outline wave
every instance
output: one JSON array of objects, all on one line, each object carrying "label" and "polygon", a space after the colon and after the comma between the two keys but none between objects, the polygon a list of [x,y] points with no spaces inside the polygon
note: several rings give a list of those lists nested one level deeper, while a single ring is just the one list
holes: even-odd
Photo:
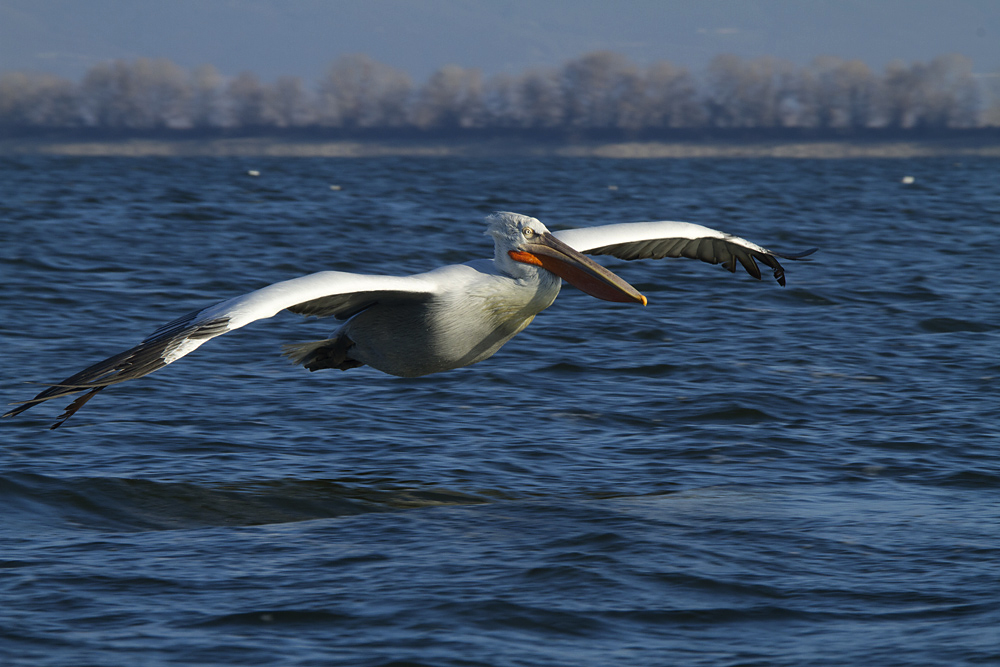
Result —
[{"label": "wave", "polygon": [[31,523],[124,532],[185,529],[221,526],[244,526],[292,522],[445,505],[465,505],[489,502],[486,498],[446,489],[367,488],[331,480],[286,480],[247,482],[231,485],[207,485],[125,478],[96,478],[92,477],[61,479],[26,473],[12,473],[0,477],[0,501],[8,509],[7,522],[21,520]]}]

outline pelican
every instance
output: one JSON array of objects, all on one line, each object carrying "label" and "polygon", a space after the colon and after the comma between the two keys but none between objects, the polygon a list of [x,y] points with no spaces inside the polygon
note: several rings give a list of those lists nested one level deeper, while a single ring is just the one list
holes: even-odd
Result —
[{"label": "pelican", "polygon": [[734,273],[738,261],[753,278],[762,278],[756,259],[772,269],[778,284],[785,286],[784,270],[778,259],[800,260],[816,250],[782,256],[741,238],[692,223],[667,221],[615,224],[551,232],[538,219],[510,212],[499,212],[487,217],[487,232],[494,240],[494,257],[446,266],[424,273],[402,277],[325,271],[281,282],[196,310],[161,326],[134,347],[95,364],[46,389],[2,416],[10,418],[40,403],[82,392],[50,428],[57,428],[100,391],[113,384],[142,377],[184,357],[213,338],[286,310],[305,316],[328,317],[346,321],[326,340],[284,345],[284,355],[311,371],[334,369],[346,370],[365,365],[397,377],[416,377],[467,366],[489,358],[556,299],[563,279],[593,297],[609,301],[647,305],[647,300],[634,287],[585,255],[608,255],[627,260],[684,256],[723,266]]}]

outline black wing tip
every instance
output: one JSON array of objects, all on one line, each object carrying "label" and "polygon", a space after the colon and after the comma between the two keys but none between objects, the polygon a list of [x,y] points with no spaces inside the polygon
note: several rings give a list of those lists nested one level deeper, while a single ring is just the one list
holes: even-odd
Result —
[{"label": "black wing tip", "polygon": [[[99,392],[104,389],[107,385],[100,385],[95,387],[91,387],[87,393],[74,399],[65,410],[49,428],[52,430],[58,428],[88,402],[92,398]],[[67,394],[60,394],[39,399],[35,399],[23,402],[19,405],[0,416],[0,418],[14,417],[42,402],[65,396]]]},{"label": "black wing tip", "polygon": [[57,419],[57,421],[50,426],[50,430],[54,430],[58,428],[64,423],[100,391],[106,387],[100,385],[85,394],[76,398]]},{"label": "black wing tip", "polygon": [[[802,260],[807,261],[809,256],[818,251],[818,248],[812,248],[802,252],[793,254],[785,254],[770,252],[771,258],[778,257],[788,260]],[[773,263],[768,262],[774,270],[773,276],[781,287],[786,287],[786,282],[784,269],[778,261],[773,259]]]},{"label": "black wing tip", "polygon": [[16,408],[10,410],[2,415],[0,415],[0,419],[12,417],[16,416],[31,407],[31,405],[26,405],[24,406],[20,406]]},{"label": "black wing tip", "polygon": [[783,259],[794,260],[803,260],[808,261],[806,258],[818,251],[818,248],[812,248],[802,252],[792,254],[770,253]]}]

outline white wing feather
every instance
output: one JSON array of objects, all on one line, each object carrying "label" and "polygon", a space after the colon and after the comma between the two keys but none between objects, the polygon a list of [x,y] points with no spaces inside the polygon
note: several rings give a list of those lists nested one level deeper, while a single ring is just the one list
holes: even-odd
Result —
[{"label": "white wing feather", "polygon": [[44,390],[31,400],[25,402],[2,416],[13,416],[41,402],[88,390],[87,394],[76,399],[52,428],[57,427],[100,390],[110,385],[144,376],[165,366],[194,351],[208,340],[261,319],[270,318],[285,308],[308,315],[322,316],[352,314],[380,300],[405,300],[430,298],[438,287],[432,273],[406,277],[380,276],[327,271],[280,282],[190,313],[160,327],[134,347],[95,364]]},{"label": "white wing feather", "polygon": [[736,238],[723,232],[692,223],[672,221],[657,221],[614,224],[564,230],[553,232],[556,237],[581,252],[604,246],[626,243],[635,243],[648,240],[673,238],[680,239],[715,238]]},{"label": "white wing feather", "polygon": [[762,278],[755,260],[760,261],[773,269],[775,279],[784,286],[784,270],[776,258],[801,259],[815,251],[813,250],[793,255],[775,253],[745,239],[692,223],[671,221],[614,224],[552,232],[555,236],[580,252],[596,255],[609,255],[627,260],[642,259],[658,259],[666,257],[686,257],[714,264],[721,264],[731,272],[735,272],[738,261],[754,278]]}]

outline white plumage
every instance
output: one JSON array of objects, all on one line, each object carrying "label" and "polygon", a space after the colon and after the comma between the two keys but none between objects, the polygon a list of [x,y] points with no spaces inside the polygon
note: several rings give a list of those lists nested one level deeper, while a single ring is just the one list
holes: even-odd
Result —
[{"label": "white plumage", "polygon": [[365,364],[392,375],[414,377],[469,365],[490,357],[556,299],[563,279],[592,295],[606,300],[646,304],[646,299],[622,279],[580,253],[612,255],[624,259],[686,257],[721,264],[733,272],[739,262],[754,278],[762,277],[756,260],[772,268],[777,281],[784,286],[784,272],[777,258],[800,259],[812,252],[782,256],[738,237],[690,223],[665,221],[618,224],[551,232],[537,219],[504,211],[488,217],[488,232],[494,239],[494,257],[404,277],[368,275],[328,271],[280,282],[190,313],[157,329],[137,346],[102,361],[50,387],[2,416],[14,416],[41,402],[87,391],[72,402],[52,428],[58,427],[99,391],[113,384],[142,377],[189,354],[210,339],[286,310],[308,316],[333,317],[346,322],[328,339],[284,346],[287,357],[311,370],[335,368],[344,370]]}]

